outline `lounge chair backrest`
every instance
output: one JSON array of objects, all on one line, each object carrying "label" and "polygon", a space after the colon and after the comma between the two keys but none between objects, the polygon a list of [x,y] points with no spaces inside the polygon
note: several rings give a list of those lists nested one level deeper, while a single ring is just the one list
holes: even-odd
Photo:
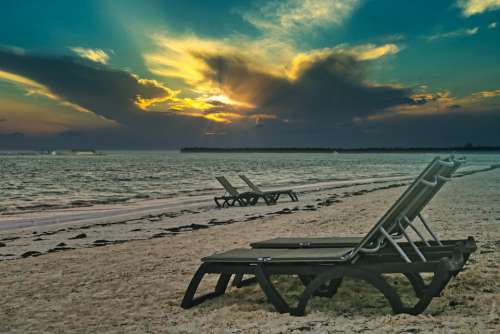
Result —
[{"label": "lounge chair backrest", "polygon": [[223,176],[219,176],[215,178],[219,181],[219,182],[224,188],[226,192],[235,197],[239,196],[239,193],[235,187],[233,187],[231,183]]},{"label": "lounge chair backrest", "polygon": [[[449,163],[453,160],[441,160],[437,156],[404,192],[400,197],[365,236],[355,249],[351,255],[353,256],[363,249],[368,246],[372,246],[385,238],[384,234],[382,230],[386,231],[390,234],[397,234],[401,233],[397,224],[401,221],[402,215],[406,215],[409,221],[412,221],[421,210],[437,192],[432,188],[437,187],[437,191],[443,186],[439,182],[444,183],[444,179],[440,178],[441,172],[444,175],[451,175],[452,171],[456,168],[455,163]],[[408,227],[408,222],[402,227]]]},{"label": "lounge chair backrest", "polygon": [[261,189],[257,186],[244,175],[242,174],[238,176],[253,190],[253,191],[258,193],[262,193]]},{"label": "lounge chair backrest", "polygon": [[[415,195],[413,197],[410,203],[402,209],[394,222],[387,224],[391,232],[396,231],[396,234],[402,234],[411,224],[414,228],[413,222],[417,216],[422,220],[423,219],[421,212],[424,208],[434,197],[444,185],[455,168],[455,164],[450,161],[450,165],[445,165],[447,160],[441,160],[442,167],[433,178],[432,181],[427,183],[425,189],[422,190]],[[432,231],[429,226],[429,232],[434,236]]]},{"label": "lounge chair backrest", "polygon": [[396,221],[399,225],[395,224],[391,225],[389,232],[395,236],[400,236],[402,233],[402,228],[406,229],[413,220],[420,214],[423,209],[432,199],[435,196],[457,168],[460,164],[451,160],[451,158],[440,160],[441,169],[434,175],[429,175],[429,178],[423,178],[426,180],[432,179],[433,181],[418,194],[411,196],[410,203],[401,210]]},{"label": "lounge chair backrest", "polygon": [[[450,157],[441,161],[446,162],[452,163],[453,165],[444,166],[435,179],[436,185],[432,187],[429,187],[427,196],[421,196],[419,200],[415,201],[414,205],[410,206],[406,211],[401,214],[401,218],[405,215],[410,221],[420,214],[423,209],[432,199],[452,176],[455,171],[461,166],[461,162],[457,160],[454,160]],[[405,227],[406,220],[402,219],[402,223],[403,227]]]}]

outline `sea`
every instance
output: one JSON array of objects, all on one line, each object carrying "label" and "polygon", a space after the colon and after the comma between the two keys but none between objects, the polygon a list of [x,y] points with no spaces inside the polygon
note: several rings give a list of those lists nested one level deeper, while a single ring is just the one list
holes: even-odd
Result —
[{"label": "sea", "polygon": [[[9,215],[53,209],[112,204],[184,196],[215,194],[222,191],[214,176],[225,175],[238,189],[245,190],[245,185],[237,175],[244,174],[263,188],[288,187],[334,181],[352,181],[403,176],[414,176],[438,154],[407,153],[267,153],[181,153],[177,151],[103,151],[96,155],[76,155],[68,152],[55,155],[0,151],[0,214]],[[477,154],[466,154],[467,163],[463,169],[481,169],[500,164],[500,154]]]}]

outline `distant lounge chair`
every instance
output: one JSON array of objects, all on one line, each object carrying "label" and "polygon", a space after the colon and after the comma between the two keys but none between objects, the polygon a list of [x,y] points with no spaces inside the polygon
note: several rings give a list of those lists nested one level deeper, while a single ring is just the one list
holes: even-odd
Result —
[{"label": "distant lounge chair", "polygon": [[237,202],[241,206],[255,205],[258,202],[259,198],[263,198],[267,205],[274,203],[271,196],[254,192],[246,192],[242,193],[238,192],[236,188],[223,176],[215,177],[224,188],[226,193],[222,196],[213,198],[218,208],[234,206]]},{"label": "distant lounge chair", "polygon": [[[344,277],[360,279],[369,283],[382,293],[388,301],[394,313],[418,314],[424,311],[434,297],[438,296],[452,277],[462,269],[469,254],[477,248],[473,237],[446,246],[436,239],[433,243],[414,242],[406,232],[406,228],[413,226],[409,217],[413,217],[430,199],[435,193],[434,187],[448,179],[443,176],[455,167],[455,162],[435,159],[363,238],[351,246],[322,248],[278,249],[263,248],[253,249],[237,249],[203,258],[201,265],[188,286],[181,307],[190,308],[204,301],[224,294],[232,275],[236,275],[236,280],[246,273],[255,277],[239,283],[244,285],[258,281],[262,290],[278,312],[304,316],[308,300],[314,296],[332,297],[336,292]],[[305,287],[297,305],[293,307],[286,302],[276,289],[270,279],[270,275],[297,275]],[[401,299],[397,290],[386,281],[382,275],[395,273],[403,274],[409,281],[419,301],[412,306],[406,306]],[[205,274],[220,274],[214,291],[195,298],[196,291]],[[427,285],[420,273],[433,273],[432,281]],[[407,239],[407,245],[401,245],[394,239],[402,235]]]},{"label": "distant lounge chair", "polygon": [[239,175],[240,178],[255,192],[264,195],[264,194],[270,196],[273,200],[275,203],[279,199],[280,195],[288,195],[293,202],[298,201],[298,197],[296,193],[291,189],[280,190],[270,191],[263,191],[251,181],[244,175]]}]

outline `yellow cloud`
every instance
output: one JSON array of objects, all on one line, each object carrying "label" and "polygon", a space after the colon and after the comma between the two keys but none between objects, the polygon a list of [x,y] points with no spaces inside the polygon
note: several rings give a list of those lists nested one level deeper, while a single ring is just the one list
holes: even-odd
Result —
[{"label": "yellow cloud", "polygon": [[26,96],[42,96],[55,101],[64,106],[70,107],[72,109],[79,112],[90,112],[89,110],[76,104],[66,101],[53,93],[49,89],[49,88],[41,84],[30,79],[10,72],[0,71],[0,80],[4,80],[14,84],[25,89]]},{"label": "yellow cloud", "polygon": [[487,98],[500,96],[500,89],[496,89],[498,90],[489,91],[485,91],[477,92],[471,95],[475,96],[473,97],[483,98]]},{"label": "yellow cloud", "polygon": [[480,14],[486,11],[491,11],[496,10],[500,8],[500,0],[459,0],[458,3],[459,7],[462,7],[463,15],[467,17],[478,14]]},{"label": "yellow cloud", "polygon": [[389,55],[399,53],[400,49],[397,45],[393,44],[387,44],[378,46],[371,44],[367,44],[359,47],[355,47],[350,50],[356,55],[358,59],[363,61],[366,60],[371,60],[380,58]]},{"label": "yellow cloud", "polygon": [[258,122],[262,120],[271,119],[276,119],[276,115],[263,114],[259,114],[245,115],[240,113],[234,112],[221,111],[213,112],[201,112],[192,110],[190,111],[181,111],[177,113],[179,115],[202,118],[213,121],[219,123],[230,124],[236,121],[252,120]]},{"label": "yellow cloud", "polygon": [[150,71],[155,74],[166,77],[180,78],[192,85],[196,85],[204,80],[204,73],[209,70],[206,64],[196,55],[203,54],[207,54],[220,53],[229,51],[227,46],[221,42],[213,40],[205,40],[194,37],[188,37],[180,39],[172,38],[161,35],[154,35],[153,39],[159,48],[159,52],[146,53],[143,57]]},{"label": "yellow cloud", "polygon": [[74,47],[70,49],[81,57],[92,61],[95,62],[103,64],[107,64],[109,60],[109,56],[104,50],[98,49],[94,49],[78,47]]},{"label": "yellow cloud", "polygon": [[[267,57],[275,48],[280,49],[269,40],[252,41],[239,39],[217,40],[203,39],[193,36],[189,36],[181,38],[173,38],[168,36],[155,34],[153,38],[157,45],[157,50],[144,54],[143,57],[147,67],[154,74],[168,78],[181,78],[190,88],[191,93],[196,96],[193,98],[181,97],[180,92],[173,98],[157,102],[166,102],[161,105],[174,110],[182,110],[191,109],[206,110],[221,105],[243,108],[254,108],[254,105],[243,96],[238,96],[227,91],[220,84],[208,79],[211,70],[204,60],[203,56],[226,55],[232,56],[239,55],[249,61],[246,65],[255,67],[268,73],[284,73],[284,68],[274,63],[290,56],[290,50],[282,47],[280,56],[275,53],[273,57]],[[140,105],[145,107],[145,101],[139,100]],[[245,56],[241,55],[244,49]]]},{"label": "yellow cloud", "polygon": [[2,71],[0,69],[0,79],[13,83],[40,89],[46,89],[46,87],[30,79],[13,73]]},{"label": "yellow cloud", "polygon": [[365,44],[351,47],[343,45],[332,48],[317,49],[307,52],[299,53],[291,60],[291,64],[286,73],[289,79],[294,80],[306,69],[313,64],[319,61],[324,60],[336,54],[343,54],[352,56],[361,61],[373,60],[387,55],[399,53],[400,48],[394,44],[386,44],[378,46],[373,44]]},{"label": "yellow cloud", "polygon": [[173,37],[166,35],[155,34],[151,37],[157,46],[156,50],[143,54],[143,58],[148,69],[154,74],[164,77],[181,79],[193,88],[195,92],[200,94],[219,95],[223,92],[205,79],[210,70],[202,56],[212,55],[238,55],[246,59],[249,65],[256,67],[263,71],[276,74],[283,73],[284,66],[293,56],[296,52],[291,45],[278,41],[265,38],[253,40],[240,36],[219,40],[213,39],[202,39],[195,36]]}]

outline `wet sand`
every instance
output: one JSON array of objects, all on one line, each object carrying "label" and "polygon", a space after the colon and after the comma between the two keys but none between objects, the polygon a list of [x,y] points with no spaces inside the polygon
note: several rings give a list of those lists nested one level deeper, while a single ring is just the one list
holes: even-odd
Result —
[{"label": "wet sand", "polygon": [[[361,282],[348,280],[331,299],[317,297],[310,302],[307,317],[295,317],[277,314],[256,285],[238,289],[230,288],[225,295],[185,311],[179,305],[185,289],[203,256],[237,247],[247,247],[250,242],[281,236],[362,235],[401,193],[408,181],[390,181],[304,192],[299,203],[284,201],[278,205],[218,210],[202,207],[170,211],[148,217],[105,224],[45,225],[2,233],[0,273],[0,333],[67,332],[87,333],[92,332],[235,333],[301,333],[384,332],[413,333],[417,332],[468,333],[499,332],[500,274],[498,269],[500,244],[500,170],[496,169],[457,178],[443,189],[425,210],[425,216],[442,238],[464,238],[470,235],[476,237],[479,249],[472,256],[464,272],[457,276],[421,316],[391,315],[389,306],[380,294]],[[296,299],[300,289],[298,281],[292,277],[278,279],[277,286],[289,300]],[[408,283],[397,276],[394,280],[411,297]],[[209,277],[201,290],[208,289],[216,277]],[[24,257],[25,252],[39,252]]]}]

